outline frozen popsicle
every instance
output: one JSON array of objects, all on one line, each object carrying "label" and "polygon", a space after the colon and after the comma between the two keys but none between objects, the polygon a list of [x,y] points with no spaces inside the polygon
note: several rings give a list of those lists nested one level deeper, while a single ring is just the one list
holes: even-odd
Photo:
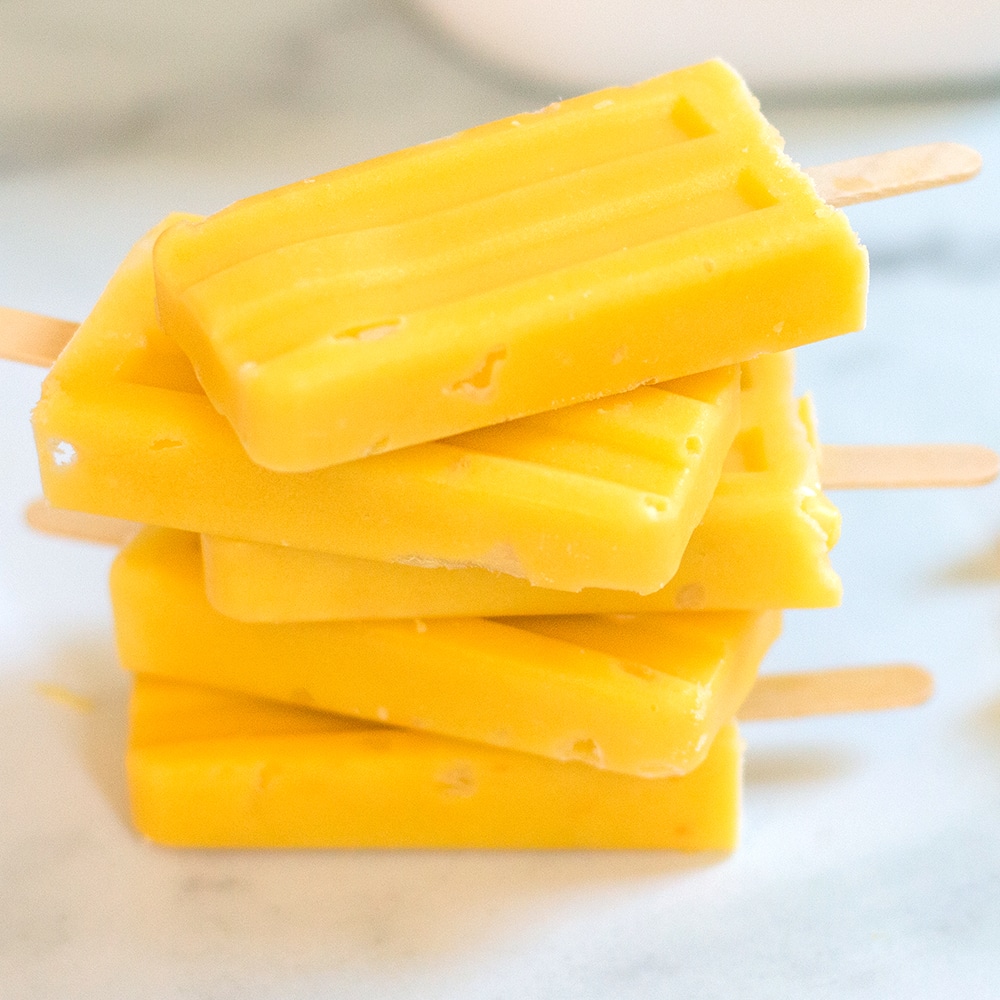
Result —
[{"label": "frozen popsicle", "polygon": [[[138,675],[133,686],[127,768],[136,828],[153,840],[176,846],[225,847],[340,847],[639,848],[717,850],[735,847],[739,816],[741,743],[733,723],[721,727],[703,763],[684,776],[646,779],[394,728],[185,683]],[[913,665],[894,665],[761,677],[739,717],[771,719],[830,712],[875,711],[923,704],[932,690],[932,677]]]},{"label": "frozen popsicle", "polygon": [[743,365],[740,431],[726,461],[720,483],[701,523],[693,532],[677,573],[665,588],[643,597],[626,591],[588,589],[575,594],[531,586],[525,580],[479,569],[422,568],[206,535],[202,539],[206,587],[211,604],[226,615],[247,621],[298,621],[367,618],[661,612],[682,609],[746,609],[832,606],[840,602],[841,586],[827,556],[839,534],[839,512],[820,490],[815,427],[809,400],[794,398],[792,352],[761,356]]},{"label": "frozen popsicle", "polygon": [[190,356],[211,401],[229,418],[254,462],[276,470],[302,472],[711,368],[860,328],[864,321],[868,261],[845,217],[820,199],[811,180],[783,154],[779,137],[738,75],[718,60],[629,86],[604,90],[246,199],[202,221],[179,221],[160,236],[155,251],[158,304],[164,328]]},{"label": "frozen popsicle", "polygon": [[241,623],[213,611],[205,598],[197,535],[148,528],[120,552],[112,568],[111,583],[119,657],[129,671],[196,683],[563,760],[578,760],[605,769],[648,776],[685,773],[701,763],[716,732],[735,712],[752,685],[761,659],[781,628],[777,611],[697,613],[630,616],[557,616],[494,620],[478,618],[277,624]]},{"label": "frozen popsicle", "polygon": [[152,840],[174,846],[217,847],[648,848],[686,850],[731,850],[737,843],[740,810],[741,744],[734,724],[723,725],[703,763],[684,777],[647,779],[399,729],[186,684],[138,676],[132,694],[127,769],[133,817],[137,829]]},{"label": "frozen popsicle", "polygon": [[135,247],[49,374],[33,419],[44,491],[55,506],[189,530],[416,565],[478,566],[523,577],[535,584],[566,590],[597,587],[651,592],[672,578],[692,533],[708,505],[738,425],[739,369],[732,366],[478,431],[307,474],[275,474],[252,463],[229,426],[204,395],[185,356],[160,330],[156,316],[150,251],[156,229]]}]

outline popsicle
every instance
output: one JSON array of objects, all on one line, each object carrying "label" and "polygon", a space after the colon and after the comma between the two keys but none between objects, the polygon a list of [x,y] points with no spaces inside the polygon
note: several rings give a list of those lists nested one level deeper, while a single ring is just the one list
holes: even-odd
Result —
[{"label": "popsicle", "polygon": [[706,514],[692,535],[677,572],[665,588],[645,596],[623,591],[588,589],[575,594],[530,586],[525,580],[479,569],[422,568],[206,535],[202,539],[206,587],[211,604],[224,614],[246,621],[297,621],[369,618],[659,612],[683,609],[747,609],[833,606],[840,602],[841,586],[827,555],[839,536],[839,512],[820,490],[815,424],[808,398],[794,399],[791,351],[744,362],[741,383],[741,426]]},{"label": "popsicle", "polygon": [[[721,727],[703,763],[686,775],[655,779],[639,778],[365,722],[209,688],[136,675],[131,698],[131,728],[126,760],[135,826],[150,839],[176,846],[223,847],[335,847],[643,848],[727,851],[735,846],[739,824],[742,745],[733,722]],[[740,712],[740,718],[771,719],[817,714],[894,709],[923,704],[934,685],[929,673],[912,665],[888,665],[761,677]]]},{"label": "popsicle", "polygon": [[120,552],[112,568],[111,585],[118,649],[122,664],[132,672],[197,683],[563,760],[579,760],[601,768],[649,777],[685,773],[701,763],[717,730],[730,719],[752,685],[760,661],[781,628],[778,611],[697,613],[630,616],[559,616],[493,620],[479,618],[278,624],[240,623],[215,612],[205,599],[197,535],[148,528]]},{"label": "popsicle", "polygon": [[303,472],[667,379],[671,379],[863,327],[868,259],[844,216],[819,199],[811,180],[783,154],[781,140],[738,75],[718,60],[629,86],[604,90],[246,199],[202,221],[179,221],[160,236],[154,249],[158,304],[165,330],[189,355],[212,403],[228,417],[253,461],[277,471]]},{"label": "popsicle", "polygon": [[739,825],[742,746],[734,724],[723,725],[703,763],[683,777],[647,779],[380,725],[186,684],[138,676],[131,697],[131,727],[126,761],[133,818],[138,830],[152,840],[173,846],[220,847],[647,848],[685,850],[729,850],[736,846]]},{"label": "popsicle", "polygon": [[483,430],[307,474],[275,474],[252,463],[224,418],[211,407],[183,353],[161,332],[156,318],[150,250],[156,229],[134,248],[47,377],[33,417],[43,488],[56,506],[189,530],[417,565],[474,565],[523,577],[536,584],[570,591],[592,586],[650,592],[663,586],[675,572],[691,534],[707,508],[738,425],[739,369],[732,366]]}]

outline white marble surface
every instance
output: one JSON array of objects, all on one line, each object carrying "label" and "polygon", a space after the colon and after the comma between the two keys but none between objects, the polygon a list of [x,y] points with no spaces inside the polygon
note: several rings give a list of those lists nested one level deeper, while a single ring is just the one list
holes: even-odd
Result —
[{"label": "white marble surface", "polygon": [[[19,512],[39,490],[28,423],[42,373],[0,362],[0,871],[0,996],[15,998],[300,998],[639,997],[988,998],[1000,989],[1000,487],[954,492],[841,494],[845,535],[835,554],[847,591],[842,609],[793,614],[767,666],[774,670],[893,659],[922,661],[938,675],[938,692],[929,706],[899,714],[748,725],[744,836],[740,851],[725,859],[636,853],[558,854],[299,852],[281,854],[167,851],[139,841],[127,826],[121,765],[124,683],[115,664],[105,583],[109,551],[30,535]],[[394,8],[348,5],[312,34],[272,88],[253,88],[238,100],[222,86],[97,142],[5,150],[0,178],[0,302],[73,318],[83,317],[130,242],[170,209],[211,210],[244,193],[547,100],[551,96],[496,77],[443,48]],[[768,110],[803,163],[938,137],[972,142],[988,156],[983,176],[966,187],[858,209],[852,215],[873,256],[869,331],[800,351],[800,386],[814,392],[825,436],[830,441],[972,440],[1000,448],[1000,354],[1000,98]],[[82,712],[40,693],[37,682],[56,683],[91,700]]]}]

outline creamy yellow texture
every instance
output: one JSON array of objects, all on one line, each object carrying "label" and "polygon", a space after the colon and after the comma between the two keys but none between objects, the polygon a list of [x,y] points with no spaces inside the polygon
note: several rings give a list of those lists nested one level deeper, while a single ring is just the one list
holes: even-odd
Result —
[{"label": "creamy yellow texture", "polygon": [[863,326],[868,262],[845,217],[820,201],[811,182],[781,151],[781,141],[736,73],[716,60],[625,88],[601,91],[246,199],[203,221],[180,222],[162,234],[155,248],[157,295],[165,328],[189,354],[211,400],[229,418],[254,461],[279,471],[306,471],[735,362]]},{"label": "creamy yellow texture", "polygon": [[168,845],[202,847],[648,848],[686,850],[729,850],[736,846],[739,825],[741,745],[734,725],[723,726],[703,764],[682,777],[647,779],[352,720],[201,687],[139,676],[132,691],[127,770],[134,825],[149,838]]}]

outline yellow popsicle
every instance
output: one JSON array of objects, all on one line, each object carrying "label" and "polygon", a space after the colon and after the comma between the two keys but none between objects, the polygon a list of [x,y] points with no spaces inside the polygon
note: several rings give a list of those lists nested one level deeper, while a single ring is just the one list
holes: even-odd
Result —
[{"label": "yellow popsicle", "polygon": [[558,616],[495,620],[478,618],[249,625],[214,612],[204,596],[197,536],[148,528],[118,555],[110,576],[120,661],[131,671],[202,684],[352,716],[637,775],[662,776],[689,772],[702,761],[717,730],[732,717],[754,682],[759,662],[781,627],[777,611],[613,616]]},{"label": "yellow popsicle", "polygon": [[243,200],[202,222],[179,223],[161,235],[155,251],[158,299],[165,328],[191,357],[210,399],[231,421],[253,460],[277,471],[306,471],[707,369],[862,327],[868,262],[845,217],[820,200],[811,181],[781,152],[781,141],[736,73],[717,60],[628,87],[604,90]]},{"label": "yellow popsicle", "polygon": [[156,842],[176,846],[211,847],[629,848],[731,851],[738,837],[742,747],[734,724],[723,726],[703,764],[685,776],[650,780],[424,734],[405,731],[201,687],[138,676],[133,689],[127,767],[133,817],[138,830]]},{"label": "yellow popsicle", "polygon": [[808,399],[794,399],[791,352],[761,356],[743,365],[740,430],[704,519],[693,532],[677,573],[665,588],[645,596],[623,591],[588,589],[572,594],[529,585],[525,580],[479,569],[423,568],[211,536],[202,536],[206,588],[211,604],[222,613],[246,621],[297,621],[374,618],[664,612],[682,609],[747,609],[833,606],[840,602],[841,584],[827,557],[839,534],[840,514],[819,488],[815,431]]},{"label": "yellow popsicle", "polygon": [[478,566],[523,577],[535,584],[571,591],[593,586],[649,592],[662,587],[675,572],[692,533],[708,505],[738,425],[739,370],[732,366],[491,428],[307,474],[275,474],[252,463],[229,426],[204,395],[185,356],[160,330],[156,316],[151,258],[156,229],[135,247],[46,379],[33,421],[45,496],[56,506],[189,530],[416,565]]}]

